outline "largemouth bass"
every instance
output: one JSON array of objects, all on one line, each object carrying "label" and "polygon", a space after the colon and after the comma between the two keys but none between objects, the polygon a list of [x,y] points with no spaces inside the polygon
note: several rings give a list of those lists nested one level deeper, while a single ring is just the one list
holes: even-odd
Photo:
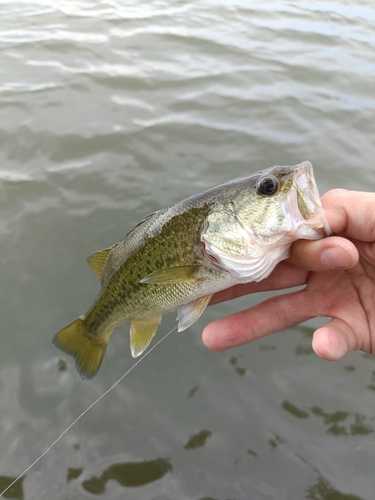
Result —
[{"label": "largemouth bass", "polygon": [[306,161],[293,167],[276,166],[246,177],[235,179],[190,197],[183,201],[149,215],[125,236],[123,240],[111,247],[93,254],[87,261],[101,281],[101,291],[88,311],[54,336],[54,344],[75,358],[78,371],[85,378],[92,378],[97,373],[113,330],[124,322],[130,322],[130,344],[133,357],[139,356],[150,343],[164,314],[178,309],[178,331],[185,330],[200,317],[214,293],[239,283],[259,281],[267,277],[279,262],[288,257],[291,243],[298,239],[318,239],[330,234],[330,229],[324,215],[315,181],[311,164]]}]

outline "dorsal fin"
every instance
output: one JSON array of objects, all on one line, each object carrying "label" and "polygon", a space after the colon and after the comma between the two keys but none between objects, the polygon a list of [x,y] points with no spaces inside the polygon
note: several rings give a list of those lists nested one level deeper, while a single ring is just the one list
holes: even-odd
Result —
[{"label": "dorsal fin", "polygon": [[115,247],[113,246],[106,249],[93,253],[88,259],[88,263],[91,268],[99,278],[100,280],[102,276],[102,274],[110,251]]},{"label": "dorsal fin", "polygon": [[140,226],[149,219],[153,216],[155,215],[156,211],[149,214],[132,228],[125,236],[125,238],[129,236],[134,230]]}]

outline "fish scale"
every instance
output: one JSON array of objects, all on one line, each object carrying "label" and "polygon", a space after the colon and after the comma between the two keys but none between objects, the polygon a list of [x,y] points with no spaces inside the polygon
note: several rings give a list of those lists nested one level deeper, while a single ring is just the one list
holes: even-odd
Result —
[{"label": "fish scale", "polygon": [[313,174],[312,165],[307,161],[292,167],[275,166],[248,176],[232,180],[149,215],[129,232],[122,241],[89,257],[89,264],[101,280],[102,289],[88,312],[59,332],[54,339],[56,345],[75,358],[78,371],[84,378],[91,378],[97,373],[113,330],[124,322],[130,322],[130,343],[133,357],[140,355],[150,343],[164,314],[178,309],[178,330],[185,330],[202,314],[213,294],[238,283],[257,281],[266,278],[280,261],[288,257],[291,243],[300,238],[315,239],[327,236],[330,232],[320,201]]}]

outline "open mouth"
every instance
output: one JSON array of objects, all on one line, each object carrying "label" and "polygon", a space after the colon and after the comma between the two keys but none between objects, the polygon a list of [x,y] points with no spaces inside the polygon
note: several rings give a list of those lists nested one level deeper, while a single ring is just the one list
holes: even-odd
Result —
[{"label": "open mouth", "polygon": [[318,237],[331,235],[331,230],[325,217],[318,190],[315,181],[313,173],[312,166],[309,162],[304,162],[297,171],[295,176],[294,185],[296,192],[296,199],[299,213],[304,220],[303,226],[308,227],[308,232],[314,232]]}]

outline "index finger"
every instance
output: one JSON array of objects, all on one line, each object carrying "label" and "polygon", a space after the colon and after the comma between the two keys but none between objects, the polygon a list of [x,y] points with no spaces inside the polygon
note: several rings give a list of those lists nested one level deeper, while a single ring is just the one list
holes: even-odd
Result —
[{"label": "index finger", "polygon": [[333,233],[358,240],[367,242],[375,240],[375,193],[352,191],[341,189],[334,189],[324,194],[321,198],[323,207],[325,211],[327,219],[333,232]]}]

